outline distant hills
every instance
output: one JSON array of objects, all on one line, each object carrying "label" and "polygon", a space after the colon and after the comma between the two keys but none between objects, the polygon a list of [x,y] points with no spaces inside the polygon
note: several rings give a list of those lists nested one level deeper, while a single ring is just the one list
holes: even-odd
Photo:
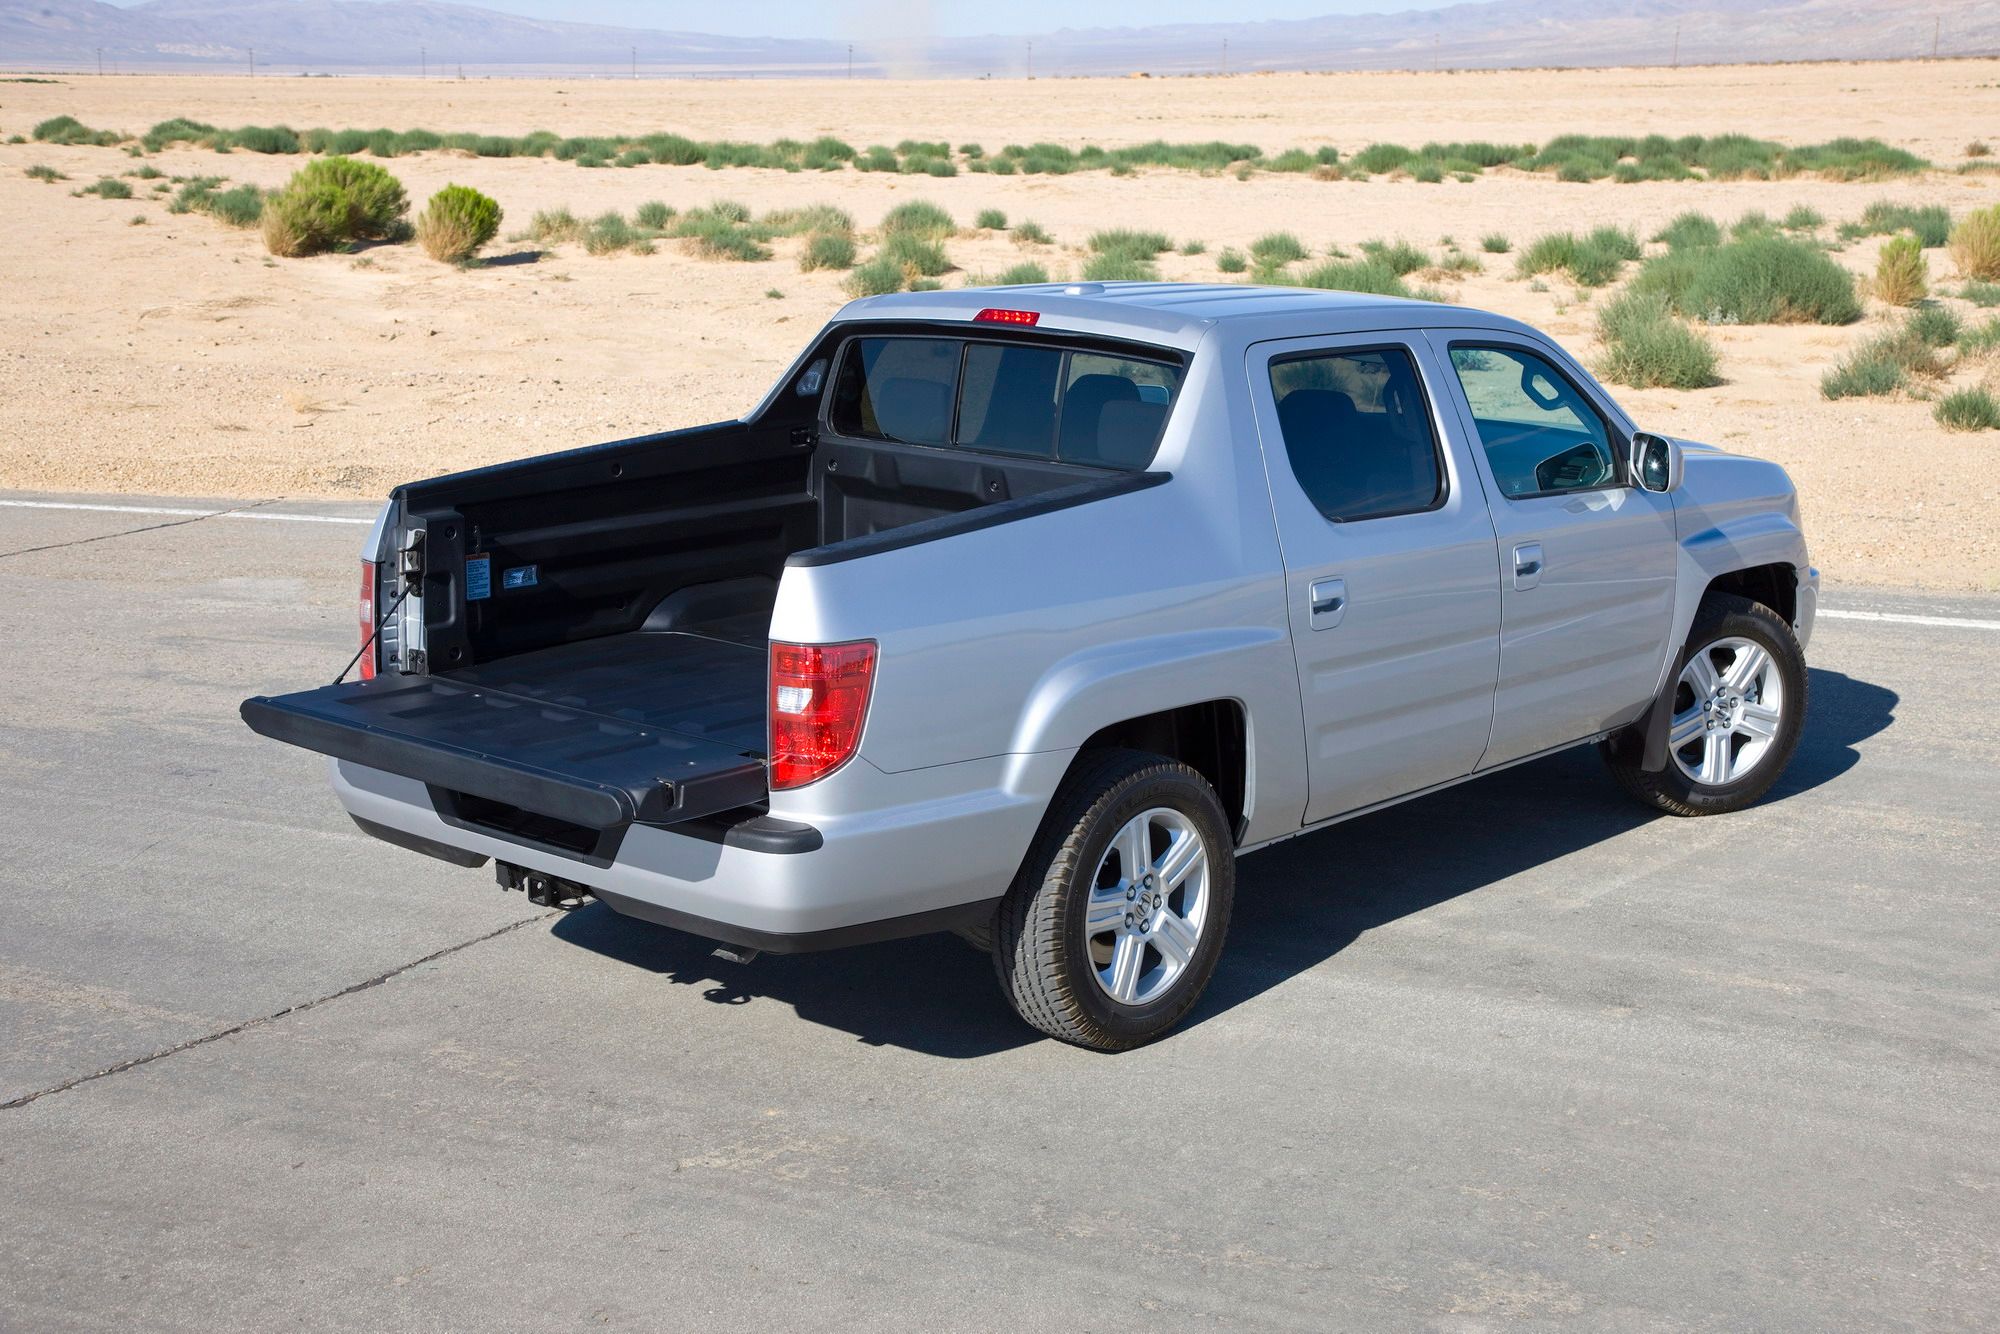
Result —
[{"label": "distant hills", "polygon": [[[1440,9],[1274,21],[1067,29],[1040,35],[913,40],[900,33],[856,31],[853,40],[854,73],[957,77],[1212,72],[1227,60],[1232,71],[1638,65],[1907,57],[1911,56],[2000,54],[2000,3],[1988,0],[1477,0]],[[848,41],[752,38],[539,20],[432,0],[162,0],[124,8],[87,0],[0,0],[0,68],[94,71],[101,57],[106,70],[183,72],[249,70],[272,73],[416,73],[425,62],[432,73],[695,74],[766,76],[845,75],[849,65]]]}]

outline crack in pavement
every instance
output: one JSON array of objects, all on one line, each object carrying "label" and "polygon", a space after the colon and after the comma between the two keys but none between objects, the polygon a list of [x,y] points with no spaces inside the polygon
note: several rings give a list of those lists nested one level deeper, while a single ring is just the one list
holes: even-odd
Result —
[{"label": "crack in pavement", "polygon": [[33,553],[62,549],[154,531],[202,522],[206,520],[249,511],[276,503],[282,497],[271,497],[216,511],[115,532],[74,539],[67,541],[0,552],[0,560]]},{"label": "crack in pavement", "polygon": [[303,1013],[338,999],[376,987],[404,973],[540,921],[563,914],[549,911],[510,923],[475,938],[451,945],[333,992],[163,1048],[155,1052],[121,1061],[112,1065],[0,1103],[0,1111],[23,1108],[43,1098],[140,1067],[292,1015]]}]

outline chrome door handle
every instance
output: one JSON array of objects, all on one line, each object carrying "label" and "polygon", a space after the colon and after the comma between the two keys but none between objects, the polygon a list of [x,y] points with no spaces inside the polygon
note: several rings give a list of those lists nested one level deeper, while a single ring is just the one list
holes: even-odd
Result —
[{"label": "chrome door handle", "polygon": [[1541,544],[1537,542],[1518,544],[1514,549],[1514,587],[1520,591],[1536,587],[1544,567],[1544,562]]},{"label": "chrome door handle", "polygon": [[1343,615],[1347,599],[1344,578],[1329,578],[1315,581],[1310,585],[1310,627],[1315,630],[1329,628],[1338,625]]}]

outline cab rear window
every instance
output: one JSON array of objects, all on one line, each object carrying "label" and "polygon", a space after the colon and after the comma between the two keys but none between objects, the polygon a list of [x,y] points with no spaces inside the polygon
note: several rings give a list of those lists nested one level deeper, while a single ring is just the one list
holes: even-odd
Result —
[{"label": "cab rear window", "polygon": [[1182,368],[1171,363],[1034,343],[943,338],[886,336],[857,338],[846,347],[833,386],[828,425],[843,436],[1134,470],[1150,465],[1181,382]]}]

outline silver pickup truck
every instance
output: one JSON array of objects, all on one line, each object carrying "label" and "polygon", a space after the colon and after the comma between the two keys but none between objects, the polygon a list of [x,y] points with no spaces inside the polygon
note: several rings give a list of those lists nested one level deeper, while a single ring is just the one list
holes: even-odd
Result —
[{"label": "silver pickup truck", "polygon": [[1642,432],[1574,359],[1528,326],[1460,307],[1291,288],[1088,283],[895,295],[847,305],[748,417],[411,483],[396,490],[362,552],[357,681],[243,703],[256,731],[331,756],[334,791],[363,830],[465,867],[495,860],[501,884],[560,907],[594,897],[614,911],[713,939],[736,959],[953,929],[992,955],[1003,991],[1026,1021],[1063,1040],[1109,1051],[1155,1039],[1188,1014],[1218,964],[1242,853],[1572,746],[1598,744],[1615,780],[1654,809],[1685,816],[1733,811],[1760,798],[1784,768],[1801,735],[1816,592],[1790,479],[1776,465]]}]

